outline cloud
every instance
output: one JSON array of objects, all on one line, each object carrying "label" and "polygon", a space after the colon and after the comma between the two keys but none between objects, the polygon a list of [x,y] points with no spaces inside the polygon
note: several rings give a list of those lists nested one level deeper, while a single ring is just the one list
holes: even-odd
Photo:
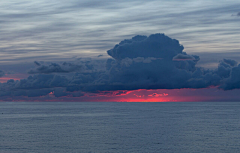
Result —
[{"label": "cloud", "polygon": [[[185,52],[183,52],[183,46],[176,40],[162,34],[153,34],[148,37],[146,36],[136,36],[131,39],[126,39],[122,41],[113,48],[107,51],[112,58],[108,59],[104,62],[101,59],[100,61],[88,59],[83,60],[79,59],[79,64],[67,63],[65,62],[61,64],[53,63],[45,65],[35,61],[37,68],[29,71],[30,74],[37,74],[19,81],[9,80],[5,83],[0,84],[1,96],[29,96],[27,97],[42,96],[69,97],[82,96],[86,93],[97,93],[100,95],[114,95],[116,96],[129,94],[128,90],[147,89],[174,89],[191,88],[195,89],[204,88],[215,86],[225,90],[240,89],[240,65],[237,66],[237,62],[230,59],[224,59],[220,61],[217,69],[211,70],[196,66],[200,58],[196,55],[189,55]],[[168,96],[165,94],[160,94],[155,93],[151,96],[157,97],[160,96]]]},{"label": "cloud", "polygon": [[225,90],[240,89],[240,63],[237,67],[233,67],[231,70],[230,75],[231,76],[223,80],[223,84],[219,87]]},{"label": "cloud", "polygon": [[[8,93],[14,95],[20,93],[29,93],[30,91],[34,91],[42,89],[49,89],[59,87],[66,87],[68,83],[68,79],[66,77],[58,75],[54,75],[48,74],[49,75],[43,74],[38,74],[40,75],[29,76],[29,77],[25,79],[21,79],[20,81],[11,79],[9,80],[5,83],[0,84],[0,87],[1,93]],[[47,93],[49,93],[48,90]]]},{"label": "cloud", "polygon": [[[131,39],[127,39],[122,41],[118,44],[112,49],[108,50],[108,54],[116,60],[108,60],[107,65],[109,72],[105,77],[106,78],[105,83],[106,86],[101,86],[100,90],[117,90],[126,89],[130,90],[141,89],[169,89],[192,88],[205,88],[211,86],[215,86],[219,84],[221,79],[216,73],[212,71],[208,71],[202,68],[197,68],[196,65],[200,58],[196,55],[189,55],[183,51],[183,47],[177,40],[169,38],[163,34],[153,34],[148,37],[144,36],[136,36]],[[152,59],[147,61],[146,63],[146,59]]]},{"label": "cloud", "polygon": [[56,63],[52,63],[49,65],[41,65],[39,62],[35,61],[34,60],[34,64],[38,67],[36,69],[32,69],[29,71],[27,72],[30,74],[36,74],[41,73],[45,74],[56,73],[68,73],[76,71],[78,71],[84,66],[65,62],[61,64],[62,65]]},{"label": "cloud", "polygon": [[41,65],[39,62],[35,61],[34,60],[34,64],[38,66],[42,66]]},{"label": "cloud", "polygon": [[0,77],[4,76],[5,74],[1,69],[0,72]]},{"label": "cloud", "polygon": [[165,93],[161,94],[155,93],[153,93],[147,96],[154,97],[158,97],[167,96],[169,95]]},{"label": "cloud", "polygon": [[122,41],[112,49],[106,52],[116,60],[121,60],[127,58],[131,58],[131,59],[140,57],[149,58],[147,57],[162,58],[166,58],[171,59],[176,55],[182,52],[184,48],[176,39],[172,39],[167,36],[163,34],[153,34],[155,35],[151,35],[148,37],[139,35],[134,37],[131,39],[127,39]]},{"label": "cloud", "polygon": [[175,64],[176,68],[180,69],[184,69],[188,71],[191,71],[192,72],[196,70],[196,67],[195,67],[197,63],[200,59],[199,56],[195,55],[189,55],[184,52],[180,53],[182,54],[177,54],[177,55],[173,57],[173,60]]},{"label": "cloud", "polygon": [[[232,67],[238,66],[237,65],[238,63],[234,60],[228,59],[223,59],[223,62],[231,66]],[[221,61],[221,63],[222,63],[222,62]]]},{"label": "cloud", "polygon": [[6,91],[2,91],[0,94],[1,97],[11,96],[10,97],[16,96],[17,97],[22,96],[26,97],[24,96],[31,97],[38,97],[48,95],[51,91],[52,93],[52,89],[35,89],[31,90],[18,90]]},{"label": "cloud", "polygon": [[80,92],[68,92],[63,88],[57,88],[53,90],[52,95],[54,95],[56,97],[80,97],[84,96],[84,93]]},{"label": "cloud", "polygon": [[40,75],[29,76],[27,79],[23,79],[19,81],[14,81],[15,83],[15,88],[18,89],[37,89],[46,88],[61,87],[65,87],[67,85],[68,81],[68,79],[66,77],[58,75],[46,74],[38,74]]},{"label": "cloud", "polygon": [[[239,40],[237,26],[238,20],[229,18],[229,14],[239,11],[239,3],[235,2],[224,2],[222,1],[217,4],[213,1],[205,1],[212,5],[205,6],[206,3],[198,4],[195,2],[172,0],[174,1],[158,1],[154,0],[144,1],[104,1],[90,1],[84,0],[78,1],[74,0],[68,1],[45,1],[47,0],[26,2],[20,0],[19,3],[15,2],[0,2],[1,18],[0,22],[1,26],[0,39],[4,45],[0,47],[3,54],[0,60],[16,62],[30,60],[39,60],[44,57],[47,60],[53,60],[53,58],[68,58],[74,56],[90,56],[95,57],[111,47],[113,43],[128,37],[130,35],[139,33],[146,34],[157,31],[163,31],[167,33],[172,37],[178,38],[186,45],[186,49],[190,52],[193,46],[197,46],[194,51],[202,51],[202,48],[219,52],[229,48],[229,46],[237,46],[235,42]],[[230,37],[234,39],[224,39]],[[172,7],[176,5],[180,7]],[[10,27],[8,23],[12,23]],[[200,36],[204,34],[204,38]]]},{"label": "cloud", "polygon": [[106,96],[110,97],[115,96],[120,96],[127,95],[133,92],[134,91],[122,90],[118,90],[114,91],[101,91],[96,94],[98,95],[89,95],[92,96]]},{"label": "cloud", "polygon": [[139,98],[141,98],[145,96],[143,95],[133,94],[135,95],[133,96],[135,96]]},{"label": "cloud", "polygon": [[232,70],[232,68],[237,66],[237,62],[233,60],[229,59],[224,59],[222,60],[221,60],[218,66],[218,68],[216,72],[219,76],[223,78],[227,78],[229,77]]},{"label": "cloud", "polygon": [[172,60],[196,60],[193,56],[189,55],[185,54],[187,53],[183,54],[182,52],[182,54],[178,54],[172,58],[174,59]]},{"label": "cloud", "polygon": [[15,81],[12,79],[7,81],[7,83],[0,84],[0,89],[1,91],[0,96],[19,96],[36,97],[50,95],[57,97],[80,97],[84,95],[82,92],[72,92],[66,91],[66,88],[69,84],[69,79],[64,76],[48,74],[37,74],[39,75],[30,76],[26,79],[23,79],[19,81]]}]

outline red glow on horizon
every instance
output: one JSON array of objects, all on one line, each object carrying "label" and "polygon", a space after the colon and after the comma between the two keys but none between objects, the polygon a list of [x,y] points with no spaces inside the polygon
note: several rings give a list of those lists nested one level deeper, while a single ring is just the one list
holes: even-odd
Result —
[{"label": "red glow on horizon", "polygon": [[[58,97],[56,97],[54,91],[50,92],[46,95],[35,97],[19,96],[7,97],[0,101],[9,101],[42,102],[193,102],[214,101],[218,101],[222,99],[216,91],[220,91],[218,89],[210,88],[206,89],[166,89],[146,90],[142,89],[136,90],[128,90],[130,91],[125,90],[113,91],[104,91],[100,93],[84,93],[84,95],[77,97],[72,96],[70,95]],[[207,95],[210,94],[211,96]]]},{"label": "red glow on horizon", "polygon": [[[93,96],[87,96],[90,98],[96,97],[95,101],[102,102],[187,102],[204,101],[208,101],[206,100],[211,98],[200,95],[194,95],[196,96],[191,95],[196,93],[200,94],[197,91],[197,89],[137,89],[139,90],[135,90],[125,91],[123,92],[126,94],[117,94],[119,95],[113,94],[107,94],[107,95],[95,93],[95,95]],[[114,93],[120,93],[124,91],[118,91],[114,91]],[[108,91],[109,93],[112,91]],[[217,97],[212,97],[215,98]]]},{"label": "red glow on horizon", "polygon": [[20,80],[22,78],[10,77],[1,77],[0,80],[1,83],[4,83],[11,79],[16,80]]},{"label": "red glow on horizon", "polygon": [[168,96],[168,94],[164,93],[162,94],[154,93],[147,96],[153,97],[157,97]]},{"label": "red glow on horizon", "polygon": [[170,97],[169,97],[168,91],[168,90],[163,89],[155,90],[149,89],[151,90],[145,89],[139,89],[137,90],[132,90],[126,91],[128,90],[109,91],[103,91],[99,93],[91,94],[87,94],[89,98],[92,97],[96,97],[97,102],[98,101],[100,101],[111,102],[109,101],[116,102],[164,102],[177,101]]},{"label": "red glow on horizon", "polygon": [[115,96],[124,96],[129,94],[135,91],[133,90],[118,90],[114,91],[100,91],[99,93],[95,94],[88,94],[89,97],[104,96],[110,97]]},{"label": "red glow on horizon", "polygon": [[16,81],[16,80],[20,80],[25,78],[28,77],[28,74],[6,74],[2,77],[0,77],[0,83],[5,83],[9,80],[12,79]]},{"label": "red glow on horizon", "polygon": [[123,99],[119,99],[116,101],[123,102],[173,102],[174,100],[169,99],[165,98],[167,99],[157,98],[145,98],[147,99],[139,98],[127,98],[129,99],[121,98]]}]

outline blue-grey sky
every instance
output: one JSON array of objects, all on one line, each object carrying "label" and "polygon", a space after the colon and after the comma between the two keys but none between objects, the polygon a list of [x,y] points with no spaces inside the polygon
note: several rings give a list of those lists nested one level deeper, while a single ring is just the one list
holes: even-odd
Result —
[{"label": "blue-grey sky", "polygon": [[0,62],[16,62],[40,60],[61,60],[65,58],[96,57],[100,54],[107,56],[106,50],[110,49],[121,40],[130,38],[136,35],[149,35],[155,33],[164,33],[172,38],[179,40],[184,46],[187,53],[225,53],[234,52],[234,57],[239,56],[240,27],[239,26],[240,18],[238,14],[240,6],[240,2],[236,0],[184,0],[180,1],[176,0],[130,0],[115,1],[107,0],[102,1],[96,0],[71,0],[67,1],[63,0],[55,0],[51,1],[47,0],[11,0],[0,2]]},{"label": "blue-grey sky", "polygon": [[[136,98],[143,98],[136,93],[141,89],[146,93],[151,91],[154,96],[159,95],[167,97],[168,93],[155,93],[166,91],[172,93],[178,89],[191,90],[211,91],[213,96],[208,100],[218,100],[215,91],[222,91],[218,93],[230,93],[237,96],[233,100],[240,99],[235,93],[240,89],[240,65],[236,62],[240,62],[240,2],[236,0],[153,0],[125,0],[119,1],[103,0],[9,0],[0,2],[0,83],[0,99],[5,101],[35,97],[40,97],[44,100],[65,97],[72,98],[81,97],[83,102],[86,98],[111,94],[116,96],[132,94]],[[229,99],[228,95],[224,99]]]}]

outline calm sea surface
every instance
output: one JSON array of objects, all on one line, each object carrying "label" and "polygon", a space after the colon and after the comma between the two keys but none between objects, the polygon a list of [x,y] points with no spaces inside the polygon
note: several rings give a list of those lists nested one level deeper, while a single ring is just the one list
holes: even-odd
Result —
[{"label": "calm sea surface", "polygon": [[39,103],[34,102],[30,103],[16,102],[0,102],[0,153],[86,153],[133,153],[195,153],[240,153],[240,103],[226,102],[213,102],[183,103],[125,103],[73,102],[45,102]]}]

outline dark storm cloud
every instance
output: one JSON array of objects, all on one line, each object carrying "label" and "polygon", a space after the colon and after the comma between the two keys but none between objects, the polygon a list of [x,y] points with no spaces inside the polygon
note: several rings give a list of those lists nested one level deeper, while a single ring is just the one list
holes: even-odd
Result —
[{"label": "dark storm cloud", "polygon": [[37,89],[46,88],[59,87],[63,87],[67,86],[68,80],[66,77],[58,75],[46,74],[41,74],[37,75],[30,76],[26,79],[23,79],[19,81],[15,81],[15,88],[18,89]]},{"label": "dark storm cloud", "polygon": [[[228,59],[224,59],[220,62],[217,70],[208,70],[200,67],[196,67],[197,62],[201,59],[196,55],[189,55],[183,51],[183,47],[177,40],[169,38],[163,34],[155,34],[148,37],[144,36],[136,36],[131,39],[128,39],[121,42],[112,49],[108,51],[108,54],[116,60],[108,60],[106,67],[109,69],[109,73],[100,81],[105,82],[105,85],[100,85],[96,88],[99,90],[123,90],[146,89],[169,89],[192,88],[206,88],[212,86],[220,86],[222,83],[227,84],[233,82],[231,78],[238,74],[236,69],[237,63],[236,61]],[[148,62],[143,62],[145,58],[154,57],[155,59]],[[94,87],[92,85],[90,88],[84,87],[83,90],[94,91]],[[236,72],[230,76],[230,73]],[[238,87],[236,85],[233,89]]]},{"label": "dark storm cloud", "polygon": [[[79,60],[85,68],[92,71],[86,71],[74,72],[82,67],[67,63],[59,64],[53,63],[49,65],[44,65],[39,62],[34,62],[37,68],[29,72],[33,74],[40,73],[46,73],[44,74],[38,74],[19,81],[10,80],[6,83],[2,83],[0,86],[2,96],[26,96],[30,97],[41,96],[51,96],[60,97],[71,96],[69,97],[83,96],[84,92],[101,93],[112,91],[123,90],[150,89],[172,89],[191,88],[195,89],[202,88],[207,88],[213,86],[219,86],[219,88],[226,90],[236,89],[240,88],[240,65],[237,66],[237,62],[230,59],[225,59],[221,60],[217,69],[215,70],[210,70],[196,66],[200,58],[196,55],[189,55],[185,52],[183,52],[183,47],[178,41],[163,34],[153,34],[148,37],[146,36],[136,36],[131,39],[123,40],[112,49],[107,51],[109,55],[113,57],[105,62],[106,66],[103,69],[100,61],[92,61],[88,58],[83,61]],[[94,63],[96,65],[100,64],[99,68],[93,68]],[[59,73],[57,74],[48,74],[50,73]]]},{"label": "dark storm cloud", "polygon": [[234,66],[235,67],[237,66],[237,62],[233,60],[229,59],[224,59],[222,60],[221,60],[218,66],[218,68],[216,72],[219,76],[223,78],[227,78],[229,77],[231,72]]},{"label": "dark storm cloud", "polygon": [[84,93],[80,92],[69,92],[67,91],[63,88],[56,88],[52,90],[52,95],[54,95],[56,97],[80,97],[84,96]]},{"label": "dark storm cloud", "polygon": [[107,53],[115,59],[117,60],[121,60],[125,58],[133,58],[142,57],[146,58],[150,57],[159,58],[167,58],[172,59],[175,54],[181,53],[183,49],[184,49],[182,45],[180,45],[178,41],[174,39],[172,39],[168,37],[163,34],[160,34],[156,35],[150,35],[149,37],[143,36],[136,36],[129,40],[125,39],[127,40],[122,41],[112,49],[107,51]]},{"label": "dark storm cloud", "polygon": [[240,63],[237,67],[233,67],[230,72],[230,77],[227,78],[223,80],[223,84],[219,87],[225,90],[240,89]]},{"label": "dark storm cloud", "polygon": [[[211,85],[215,85],[219,84],[221,78],[212,72],[201,69],[195,67],[199,59],[199,57],[195,55],[189,55],[183,52],[183,46],[179,44],[177,40],[169,38],[163,34],[155,34],[148,37],[144,36],[136,36],[131,39],[125,40],[121,42],[112,49],[108,51],[108,54],[113,57],[116,61],[108,61],[107,66],[110,71],[105,78],[101,80],[106,82],[106,86],[101,86],[101,90],[123,90],[123,88],[131,90],[136,89],[159,89],[192,88],[203,88],[207,87]],[[146,62],[143,61],[148,58],[154,58]]]},{"label": "dark storm cloud", "polygon": [[69,92],[64,89],[66,88],[61,88],[57,87],[59,88],[53,88],[35,89],[27,90],[21,89],[17,89],[10,91],[2,91],[0,94],[1,97],[8,97],[6,96],[17,97],[21,96],[30,97],[39,97],[44,96],[53,97],[79,97],[84,96],[84,93],[80,92]]},{"label": "dark storm cloud", "polygon": [[4,76],[5,74],[1,69],[0,72],[0,77]]},{"label": "dark storm cloud", "polygon": [[77,65],[70,63],[65,62],[61,64],[62,65],[56,63],[52,63],[49,65],[42,65],[38,62],[36,61],[34,62],[37,67],[36,69],[33,69],[28,72],[30,74],[45,73],[43,74],[58,73],[68,73],[81,70],[84,67],[81,65]]},{"label": "dark storm cloud", "polygon": [[43,96],[48,94],[54,90],[53,88],[66,87],[68,83],[68,79],[63,76],[55,75],[47,75],[41,74],[39,75],[29,76],[28,78],[15,81],[12,79],[8,80],[7,83],[4,83],[0,84],[0,95],[3,96],[26,96],[30,97]]},{"label": "dark storm cloud", "polygon": [[1,91],[0,96],[21,96],[36,97],[49,95],[51,93],[54,95],[55,92],[56,96],[55,94],[56,97],[65,96],[73,96],[78,94],[79,96],[83,94],[73,93],[66,93],[65,89],[61,90],[64,88],[68,85],[68,81],[69,81],[66,77],[58,75],[43,74],[39,74],[39,75],[30,76],[26,79],[23,79],[19,81],[15,81],[12,79],[7,81],[7,83],[3,83],[0,85],[0,89]]}]

